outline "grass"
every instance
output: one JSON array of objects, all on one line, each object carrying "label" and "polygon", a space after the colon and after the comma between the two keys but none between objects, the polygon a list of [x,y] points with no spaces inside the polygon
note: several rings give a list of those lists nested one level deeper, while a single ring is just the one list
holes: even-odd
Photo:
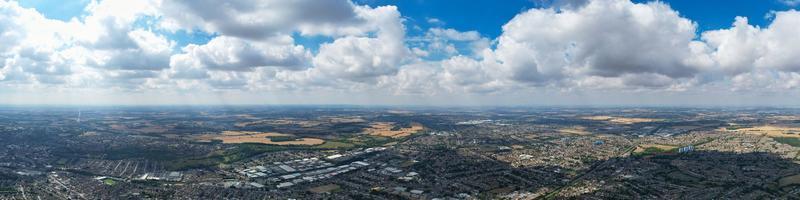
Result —
[{"label": "grass", "polygon": [[104,178],[103,183],[107,185],[112,186],[116,184],[116,181],[112,179],[108,178],[106,179],[105,180]]},{"label": "grass", "polygon": [[667,150],[660,148],[653,147],[649,147],[645,149],[644,153],[661,153],[673,151],[672,149],[668,150]]},{"label": "grass", "polygon": [[713,138],[709,138],[705,140],[697,143],[692,144],[692,146],[698,146],[714,141],[714,139]]},{"label": "grass", "polygon": [[731,126],[724,128],[727,130],[737,130],[747,128],[752,128],[752,126],[747,126],[737,125],[733,125],[735,126]]},{"label": "grass", "polygon": [[359,147],[363,148],[370,147],[381,146],[388,143],[400,141],[407,138],[393,138],[381,136],[365,135],[360,135],[347,138],[332,140],[326,140],[324,144],[316,146],[314,148],[323,149],[346,149]]},{"label": "grass", "polygon": [[308,148],[308,147],[281,146],[273,145],[253,144],[248,143],[244,144],[237,144],[236,148],[218,151],[212,153],[206,156],[201,157],[177,159],[171,162],[168,162],[167,169],[172,170],[179,170],[197,168],[206,168],[222,164],[229,164],[261,153],[285,150]]},{"label": "grass", "polygon": [[650,155],[663,153],[676,152],[677,148],[673,148],[669,149],[654,147],[647,147],[643,149],[645,150],[644,151],[638,152],[634,152],[634,155],[640,156],[645,155]]},{"label": "grass", "polygon": [[11,187],[0,187],[0,193],[16,193],[19,191],[15,188]]},{"label": "grass", "polygon": [[294,141],[300,139],[300,137],[294,136],[268,136],[266,137],[270,139],[270,141],[275,142],[279,142]]},{"label": "grass", "polygon": [[787,144],[796,147],[800,147],[800,138],[788,137],[777,137],[773,139],[777,142]]},{"label": "grass", "polygon": [[321,149],[342,149],[351,148],[355,147],[355,145],[351,143],[335,141],[326,141],[326,142],[320,145],[314,147]]}]

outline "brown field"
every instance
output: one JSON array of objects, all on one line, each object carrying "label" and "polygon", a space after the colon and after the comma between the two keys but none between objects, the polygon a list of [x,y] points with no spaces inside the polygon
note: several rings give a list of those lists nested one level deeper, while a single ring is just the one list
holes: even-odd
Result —
[{"label": "brown field", "polygon": [[364,132],[370,135],[389,137],[396,138],[405,137],[422,130],[425,128],[421,124],[417,123],[411,123],[411,128],[404,128],[395,131],[391,130],[394,126],[394,122],[375,122],[371,123],[369,128],[364,128]]},{"label": "brown field", "polygon": [[648,122],[653,122],[660,121],[660,119],[640,118],[617,117],[610,116],[589,116],[585,117],[581,117],[581,119],[600,121],[606,121],[617,124],[630,124]]},{"label": "brown field", "polygon": [[796,120],[800,120],[800,116],[785,115],[783,116],[771,116],[767,117],[767,119],[776,120],[783,120],[787,121]]},{"label": "brown field", "polygon": [[255,120],[260,119],[249,114],[241,114],[239,115],[233,115],[239,118],[241,118]]},{"label": "brown field", "polygon": [[367,121],[359,117],[327,117],[323,119],[330,123],[356,123],[365,122]]},{"label": "brown field", "polygon": [[800,127],[789,127],[775,126],[768,125],[764,126],[759,126],[748,128],[742,128],[734,130],[728,130],[726,131],[733,132],[763,135],[771,137],[787,137],[800,138]]},{"label": "brown field", "polygon": [[581,119],[591,120],[600,121],[604,121],[612,119],[614,117],[608,116],[587,116],[585,117],[581,117]]},{"label": "brown field", "polygon": [[388,111],[387,112],[387,113],[396,114],[411,114],[414,112],[403,110],[390,110]]},{"label": "brown field", "polygon": [[323,144],[324,140],[316,138],[302,138],[298,140],[292,141],[287,141],[275,142],[268,138],[270,136],[293,136],[289,134],[275,133],[250,132],[244,131],[224,131],[218,135],[209,135],[209,134],[197,136],[196,140],[203,142],[209,142],[213,140],[220,140],[226,144],[251,143],[256,143],[276,145],[316,145]]},{"label": "brown field", "polygon": [[575,126],[577,127],[565,128],[559,129],[558,131],[563,134],[584,135],[591,135],[591,133],[585,130],[585,127],[579,126]]},{"label": "brown field", "polygon": [[636,147],[636,148],[634,151],[634,153],[639,153],[643,152],[648,148],[657,148],[666,151],[676,148],[675,146],[666,145],[656,144],[644,144]]},{"label": "brown field", "polygon": [[127,127],[123,125],[119,124],[113,124],[109,125],[110,128],[114,130],[127,130]]}]

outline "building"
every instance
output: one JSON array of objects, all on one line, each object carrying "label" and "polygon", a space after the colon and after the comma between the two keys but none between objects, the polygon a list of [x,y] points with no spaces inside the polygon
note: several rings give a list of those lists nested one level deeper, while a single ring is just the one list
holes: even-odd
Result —
[{"label": "building", "polygon": [[678,152],[681,153],[688,153],[694,151],[694,147],[691,145],[683,147],[682,147],[678,149]]}]

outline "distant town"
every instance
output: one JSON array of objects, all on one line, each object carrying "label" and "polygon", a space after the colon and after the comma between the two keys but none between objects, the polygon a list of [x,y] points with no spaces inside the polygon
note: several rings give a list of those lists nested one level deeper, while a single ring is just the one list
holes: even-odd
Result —
[{"label": "distant town", "polygon": [[800,108],[699,108],[621,107],[584,108],[566,107],[460,107],[248,106],[140,107],[136,106],[48,107],[3,106],[0,112],[0,199],[441,199],[799,199],[800,188]]}]

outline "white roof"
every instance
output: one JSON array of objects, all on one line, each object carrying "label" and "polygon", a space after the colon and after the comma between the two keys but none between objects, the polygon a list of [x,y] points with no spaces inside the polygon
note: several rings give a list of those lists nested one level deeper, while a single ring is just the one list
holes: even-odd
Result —
[{"label": "white roof", "polygon": [[257,188],[261,188],[265,186],[263,185],[255,182],[251,182],[250,185]]},{"label": "white roof", "polygon": [[286,187],[293,186],[294,184],[290,182],[284,182],[279,184],[278,183],[277,188],[281,188]]},{"label": "white roof", "polygon": [[285,171],[290,172],[294,172],[297,171],[293,168],[287,165],[279,165],[278,167],[284,170]]},{"label": "white roof", "polygon": [[362,161],[357,161],[352,163],[357,164],[363,166],[367,166],[370,164]]}]

